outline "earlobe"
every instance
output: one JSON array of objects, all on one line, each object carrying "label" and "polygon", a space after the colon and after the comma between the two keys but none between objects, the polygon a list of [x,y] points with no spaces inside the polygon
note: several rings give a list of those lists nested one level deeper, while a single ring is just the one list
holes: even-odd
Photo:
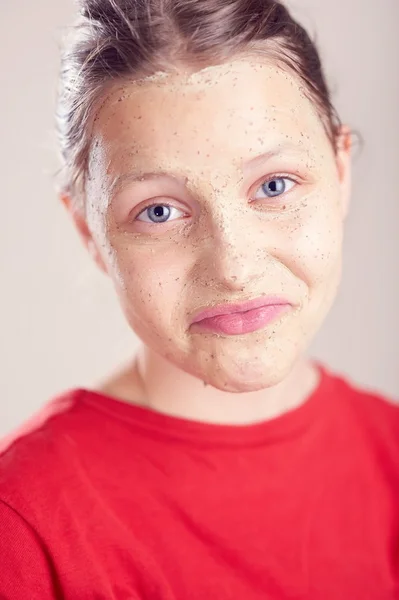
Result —
[{"label": "earlobe", "polygon": [[99,268],[106,274],[108,274],[107,269],[99,252],[96,244],[93,239],[92,234],[89,228],[84,214],[82,210],[74,205],[73,200],[70,195],[64,193],[60,193],[60,198],[70,215],[80,238],[89,253]]},{"label": "earlobe", "polygon": [[81,208],[77,207],[70,195],[65,193],[61,193],[60,198],[62,202],[66,208],[69,214],[72,219],[78,233],[85,247],[89,250],[89,244],[92,239],[85,217]]},{"label": "earlobe", "polygon": [[344,221],[346,218],[349,210],[351,191],[351,160],[352,138],[352,132],[347,125],[342,126],[337,134],[337,142],[336,159],[341,191],[341,198],[342,214]]}]

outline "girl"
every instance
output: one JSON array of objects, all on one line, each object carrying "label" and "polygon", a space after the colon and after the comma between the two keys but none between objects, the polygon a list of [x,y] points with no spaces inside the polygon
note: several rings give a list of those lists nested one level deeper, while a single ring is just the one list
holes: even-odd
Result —
[{"label": "girl", "polygon": [[1,598],[7,600],[85,599],[89,600],[322,599],[385,600],[399,598],[399,408],[376,394],[358,388],[305,357],[306,348],[327,315],[336,294],[341,274],[343,226],[349,204],[351,133],[333,109],[316,48],[282,3],[272,0],[81,0],[79,21],[64,50],[57,118],[66,174],[60,195],[94,261],[111,279],[126,319],[143,344],[130,362],[94,389],[71,389],[49,402],[37,419],[5,446],[0,460]]}]

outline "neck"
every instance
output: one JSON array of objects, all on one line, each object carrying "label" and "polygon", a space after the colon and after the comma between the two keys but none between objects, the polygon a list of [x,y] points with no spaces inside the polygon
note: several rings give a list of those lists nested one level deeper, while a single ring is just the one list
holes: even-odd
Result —
[{"label": "neck", "polygon": [[276,385],[269,388],[253,392],[233,393],[219,390],[176,367],[172,363],[152,352],[147,346],[142,346],[132,362],[114,377],[99,387],[102,392],[132,403],[148,407],[155,411],[190,420],[222,424],[250,424],[274,418],[302,404],[317,387],[319,380],[319,373],[313,364],[305,359],[299,360],[285,379]]}]

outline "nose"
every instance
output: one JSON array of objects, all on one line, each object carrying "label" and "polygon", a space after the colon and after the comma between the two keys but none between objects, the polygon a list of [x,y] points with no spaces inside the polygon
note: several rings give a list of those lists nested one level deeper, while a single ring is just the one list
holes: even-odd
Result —
[{"label": "nose", "polygon": [[268,261],[266,247],[261,245],[262,234],[259,230],[259,225],[253,212],[248,206],[237,210],[228,209],[213,216],[208,223],[208,238],[204,247],[205,253],[202,257],[206,271],[206,278],[219,286],[232,291],[254,291],[254,286],[258,280],[264,278],[265,269]]}]

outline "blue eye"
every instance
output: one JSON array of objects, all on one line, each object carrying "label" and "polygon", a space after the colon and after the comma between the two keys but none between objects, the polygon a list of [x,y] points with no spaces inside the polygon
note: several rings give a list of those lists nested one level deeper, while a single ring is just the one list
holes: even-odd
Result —
[{"label": "blue eye", "polygon": [[[164,204],[155,204],[144,209],[136,218],[137,220],[152,223],[164,223],[168,221],[174,219],[169,219],[170,216],[174,214],[174,210],[178,213],[184,214],[183,212],[171,206]],[[178,214],[177,218],[180,216]],[[143,217],[147,216],[147,218]]]},{"label": "blue eye", "polygon": [[279,196],[290,190],[297,183],[290,178],[284,177],[275,177],[268,180],[262,184],[259,188],[266,197],[271,198]]}]

